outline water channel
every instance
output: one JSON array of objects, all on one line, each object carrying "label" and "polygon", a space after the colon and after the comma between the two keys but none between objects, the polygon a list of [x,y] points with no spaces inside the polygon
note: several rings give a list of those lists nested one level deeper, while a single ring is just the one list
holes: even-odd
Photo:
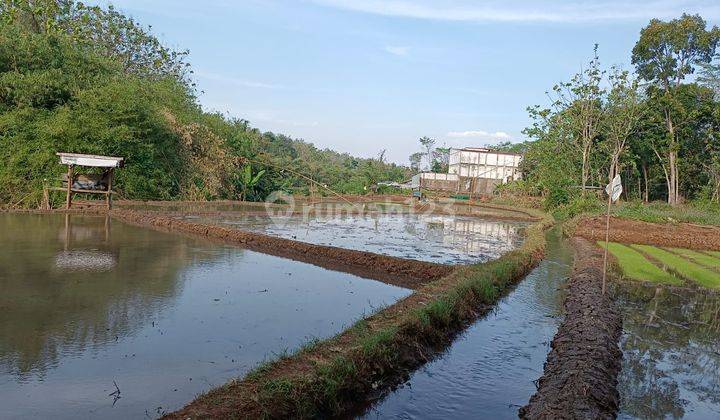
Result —
[{"label": "water channel", "polygon": [[534,383],[541,375],[551,341],[562,318],[563,295],[559,290],[566,280],[572,266],[572,250],[554,229],[548,235],[546,258],[499,303],[494,311],[478,320],[459,337],[446,352],[411,375],[408,381],[368,410],[362,417],[390,419],[469,418],[517,418],[517,410],[527,402],[536,389]]}]

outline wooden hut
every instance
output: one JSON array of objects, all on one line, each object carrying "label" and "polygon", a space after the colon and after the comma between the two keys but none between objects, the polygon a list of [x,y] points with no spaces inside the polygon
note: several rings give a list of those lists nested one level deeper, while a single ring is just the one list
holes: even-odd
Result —
[{"label": "wooden hut", "polygon": [[[112,185],[115,168],[121,167],[124,159],[121,157],[116,157],[68,153],[57,153],[60,159],[61,164],[67,165],[67,173],[63,178],[63,188],[54,188],[54,190],[66,191],[66,209],[70,209],[72,204],[72,198],[73,194],[102,194],[106,196],[106,205],[109,210],[112,206]],[[99,175],[80,175],[74,173],[74,166],[82,166],[89,167],[104,168],[103,173]]]}]

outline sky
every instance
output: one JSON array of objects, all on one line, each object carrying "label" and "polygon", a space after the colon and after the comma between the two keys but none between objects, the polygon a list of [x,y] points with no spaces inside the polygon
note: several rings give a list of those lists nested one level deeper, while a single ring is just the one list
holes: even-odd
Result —
[{"label": "sky", "polygon": [[214,0],[198,1],[176,0],[101,0],[94,3],[113,6],[148,26],[167,46],[189,50],[202,108],[249,120],[254,127],[303,139],[321,147],[365,157],[376,156],[384,148],[390,161],[407,164],[409,154],[420,150],[419,136],[435,137],[438,146],[463,147],[525,140],[521,131],[531,123],[525,108],[535,104],[548,105],[547,91],[558,81],[567,80],[592,57],[594,44],[598,43],[601,63],[632,69],[629,56],[642,28],[653,18],[672,19],[684,13],[699,13],[711,24],[720,24],[720,0],[568,0],[488,1],[474,0]]}]

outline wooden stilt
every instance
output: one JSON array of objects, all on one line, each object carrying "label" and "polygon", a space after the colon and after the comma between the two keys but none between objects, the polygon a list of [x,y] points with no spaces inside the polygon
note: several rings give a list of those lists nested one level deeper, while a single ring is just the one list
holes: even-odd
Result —
[{"label": "wooden stilt", "polygon": [[72,197],[73,172],[73,167],[72,165],[68,165],[67,180],[67,188],[66,205],[66,209],[70,209],[71,205]]},{"label": "wooden stilt", "polygon": [[106,199],[107,203],[107,207],[108,211],[111,210],[112,204],[112,185],[114,173],[114,169],[110,169],[109,176],[108,174],[107,193]]}]

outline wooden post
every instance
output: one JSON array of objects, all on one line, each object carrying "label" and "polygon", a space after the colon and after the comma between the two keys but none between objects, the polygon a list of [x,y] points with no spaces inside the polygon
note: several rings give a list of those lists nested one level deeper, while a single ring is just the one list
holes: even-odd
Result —
[{"label": "wooden post", "polygon": [[111,210],[112,202],[112,184],[114,173],[114,168],[111,168],[109,172],[108,178],[107,189],[107,194],[106,198],[107,206],[108,211]]},{"label": "wooden post", "polygon": [[605,246],[603,264],[602,290],[604,296],[606,289],[607,266],[608,258],[609,234],[610,220],[610,211],[612,200],[612,196],[609,194],[608,201],[606,219],[606,225]]},{"label": "wooden post", "polygon": [[49,193],[48,187],[46,183],[44,181],[43,186],[43,198],[41,208],[42,206],[42,210],[46,210],[44,211],[50,210]]},{"label": "wooden post", "polygon": [[72,197],[72,190],[71,192],[73,181],[73,167],[72,165],[68,165],[67,180],[67,188],[66,205],[66,209],[70,209],[71,205]]}]

